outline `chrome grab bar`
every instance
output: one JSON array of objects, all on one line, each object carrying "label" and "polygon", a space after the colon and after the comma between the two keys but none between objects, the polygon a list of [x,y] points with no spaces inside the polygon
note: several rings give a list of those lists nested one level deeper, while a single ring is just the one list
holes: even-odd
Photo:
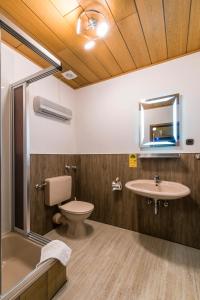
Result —
[{"label": "chrome grab bar", "polygon": [[35,189],[38,190],[42,190],[47,184],[45,181],[44,183],[38,184],[35,185]]}]

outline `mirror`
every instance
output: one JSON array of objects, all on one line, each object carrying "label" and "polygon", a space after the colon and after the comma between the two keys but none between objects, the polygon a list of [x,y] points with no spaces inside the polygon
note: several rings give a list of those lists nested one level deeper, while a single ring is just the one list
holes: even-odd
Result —
[{"label": "mirror", "polygon": [[179,94],[174,94],[167,96],[144,100],[140,102],[140,147],[144,148],[148,147],[177,146],[179,145],[180,135],[179,107]]}]

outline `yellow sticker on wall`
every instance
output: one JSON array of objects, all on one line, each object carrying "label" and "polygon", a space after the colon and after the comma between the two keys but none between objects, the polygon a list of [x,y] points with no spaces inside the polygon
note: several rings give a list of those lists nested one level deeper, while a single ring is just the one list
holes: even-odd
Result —
[{"label": "yellow sticker on wall", "polygon": [[137,155],[133,153],[129,155],[129,167],[132,168],[137,168]]}]

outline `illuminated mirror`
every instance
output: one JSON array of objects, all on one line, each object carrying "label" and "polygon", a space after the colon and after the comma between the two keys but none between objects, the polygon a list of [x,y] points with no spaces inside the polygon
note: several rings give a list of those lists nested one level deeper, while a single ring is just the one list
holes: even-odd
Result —
[{"label": "illuminated mirror", "polygon": [[140,147],[144,148],[148,147],[177,146],[179,145],[180,135],[179,107],[179,94],[175,94],[162,97],[144,100],[140,102]]}]

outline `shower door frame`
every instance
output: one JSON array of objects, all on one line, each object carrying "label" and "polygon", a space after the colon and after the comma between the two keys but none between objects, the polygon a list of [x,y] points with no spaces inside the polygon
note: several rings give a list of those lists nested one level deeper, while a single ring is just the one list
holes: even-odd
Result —
[{"label": "shower door frame", "polygon": [[[44,69],[15,83],[10,86],[11,104],[11,114],[12,112],[11,120],[12,124],[11,125],[12,130],[11,134],[12,142],[12,208],[13,208],[15,204],[14,189],[14,174],[15,176],[13,165],[14,167],[14,158],[13,127],[14,116],[13,111],[14,92],[16,88],[21,87],[23,88],[23,117],[24,115],[23,124],[23,151],[25,154],[23,157],[23,168],[24,172],[23,189],[23,193],[24,197],[23,202],[23,207],[24,211],[23,216],[23,229],[20,229],[15,226],[15,222],[14,217],[15,213],[12,209],[12,217],[11,215],[12,223],[12,229],[26,235],[31,239],[42,245],[46,244],[48,240],[39,235],[35,234],[30,231],[30,160],[30,146],[29,133],[28,92],[28,88],[31,83],[51,75],[58,71],[62,71],[62,65],[60,60],[59,60],[47,50],[37,42],[30,37],[15,25],[9,20],[0,14],[0,64],[1,62],[1,30],[3,29],[6,31],[37,54],[48,62],[50,63],[50,67]],[[1,223],[2,203],[2,197],[1,192],[2,188],[2,184],[1,177],[2,179],[1,168],[2,154],[1,150],[2,136],[2,117],[1,104],[0,106],[0,223]],[[2,245],[1,241],[2,239],[1,224],[0,225],[0,286],[0,299],[2,294]],[[0,84],[1,82],[1,73],[0,75]],[[0,100],[1,98],[1,90],[0,92]]]},{"label": "shower door frame", "polygon": [[[57,67],[51,66],[21,80],[15,83],[10,86],[11,102],[11,121],[12,135],[11,133],[12,141],[12,219],[12,229],[29,237],[34,240],[36,240],[41,243],[46,243],[47,239],[31,231],[30,224],[30,162],[30,134],[29,111],[29,85],[58,71]],[[23,90],[23,144],[23,218],[22,222],[23,224],[23,228],[19,228],[15,223],[16,219],[15,208],[16,203],[15,194],[15,152],[14,121],[14,114],[15,90],[21,87]]]},{"label": "shower door frame", "polygon": [[[51,66],[42,70],[15,83],[10,86],[11,92],[11,112],[12,144],[12,209],[12,228],[13,230],[28,236],[29,238],[37,241],[42,244],[46,243],[47,239],[31,231],[30,224],[30,162],[30,134],[29,111],[29,85],[34,82],[51,75],[60,70],[53,66]],[[23,228],[19,228],[15,223],[15,192],[15,168],[14,170],[15,162],[15,154],[14,131],[14,113],[15,89],[19,88],[22,87],[23,91],[23,175],[24,173],[23,182]]]}]

